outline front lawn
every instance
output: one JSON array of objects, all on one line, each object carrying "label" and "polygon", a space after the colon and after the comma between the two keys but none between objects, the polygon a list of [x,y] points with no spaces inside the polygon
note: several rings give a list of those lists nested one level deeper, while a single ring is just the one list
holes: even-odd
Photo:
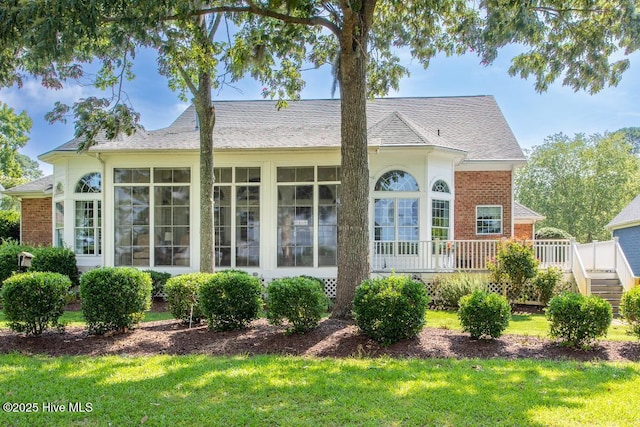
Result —
[{"label": "front lawn", "polygon": [[[509,326],[504,333],[509,334],[524,335],[542,337],[547,337],[549,332],[549,323],[545,318],[543,314],[520,314],[513,315]],[[457,330],[461,329],[458,317],[455,311],[429,310],[427,313],[427,327],[441,328],[446,329]],[[627,334],[628,328],[626,324],[621,324],[614,322],[610,328],[605,339],[615,341],[638,341],[633,335]]]},{"label": "front lawn", "polygon": [[[290,425],[329,426],[356,425],[529,426],[636,425],[640,417],[640,406],[633,401],[640,386],[640,365],[636,363],[591,363],[524,360],[383,359],[323,359],[273,356],[241,357],[178,356],[130,357],[31,357],[12,354],[0,356],[1,401],[17,404],[35,402],[38,413],[0,413],[0,425],[24,426],[111,425],[189,426],[198,425]],[[91,407],[91,412],[69,413],[69,403],[74,409]],[[65,412],[50,412],[61,404]]]},{"label": "front lawn", "polygon": [[[65,311],[59,320],[69,326],[85,326],[86,324],[81,311]],[[171,313],[166,311],[147,311],[145,315],[143,322],[172,319]],[[8,328],[7,321],[3,311],[0,311],[0,328]]]},{"label": "front lawn", "polygon": [[[542,337],[547,337],[549,330],[549,324],[543,314],[521,314],[513,316],[509,326],[504,334],[512,334]],[[427,311],[427,327],[455,330],[461,330],[457,315],[455,311],[431,310]],[[628,327],[626,325],[614,324],[609,329],[607,337],[604,339],[615,341],[638,341],[633,335],[627,334]],[[61,320],[70,326],[84,326],[85,322],[80,311],[65,311]],[[173,319],[169,311],[150,311],[145,313],[144,322]],[[8,328],[7,323],[3,312],[0,310],[0,328]]]}]

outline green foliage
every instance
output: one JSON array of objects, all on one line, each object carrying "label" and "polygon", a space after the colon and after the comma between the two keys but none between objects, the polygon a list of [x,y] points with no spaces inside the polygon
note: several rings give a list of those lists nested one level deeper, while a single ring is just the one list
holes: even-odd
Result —
[{"label": "green foliage", "polygon": [[21,165],[17,158],[18,150],[26,145],[28,139],[28,134],[32,126],[32,122],[25,111],[17,115],[7,104],[0,102],[0,184],[6,188],[9,188],[25,182]]},{"label": "green foliage", "polygon": [[513,240],[499,241],[495,259],[487,261],[486,265],[491,274],[491,279],[496,283],[501,283],[508,282],[510,285],[508,295],[509,299],[513,301],[522,298],[525,284],[537,274],[539,262],[535,257],[533,248],[525,242],[521,243]]},{"label": "green foliage", "polygon": [[505,297],[493,293],[489,293],[479,290],[475,290],[472,294],[464,296],[460,300],[460,306],[458,313],[463,332],[469,332],[472,339],[478,339],[484,336],[494,338],[498,338],[509,325],[511,317],[511,307]]},{"label": "green foliage", "polygon": [[563,230],[557,228],[551,227],[542,227],[536,231],[535,238],[537,240],[545,240],[545,239],[549,240],[570,239],[573,237],[570,234]]},{"label": "green foliage", "polygon": [[0,246],[0,283],[9,277],[15,272],[18,271],[18,257],[21,252],[28,252],[32,253],[35,249],[33,247],[21,244],[15,241],[4,241]]},{"label": "green foliage", "polygon": [[621,300],[621,304],[620,308],[621,314],[630,327],[630,332],[640,340],[640,286],[636,286],[629,291],[624,293]]},{"label": "green foliage", "polygon": [[57,273],[42,272],[16,274],[5,281],[1,291],[2,306],[11,329],[18,332],[24,332],[28,334],[39,335],[50,326],[61,327],[58,321],[64,310],[66,299],[71,283],[68,277]]},{"label": "green foliage", "polygon": [[164,287],[164,291],[168,303],[168,307],[174,318],[183,320],[185,322],[193,322],[198,323],[203,319],[198,300],[201,285],[211,279],[212,274],[208,273],[190,273],[169,278]]},{"label": "green foliage", "polygon": [[262,300],[261,296],[263,288],[258,278],[249,275],[245,273],[233,272],[220,272],[210,276],[200,287],[198,297],[202,314],[207,320],[210,329],[218,331],[232,330],[246,327],[248,323],[257,318],[262,305]]},{"label": "green foliage", "polygon": [[289,332],[303,333],[317,327],[319,321],[328,308],[328,299],[320,283],[312,278],[298,277],[294,278],[285,278],[273,280],[267,287],[267,318],[271,324],[281,325],[283,320],[287,320],[290,325]]},{"label": "green foliage", "polygon": [[71,249],[59,247],[52,247],[39,247],[33,250],[34,257],[31,262],[31,266],[29,267],[29,271],[55,272],[65,275],[70,278],[74,286],[79,284],[79,273],[76,260],[76,255]]},{"label": "green foliage", "polygon": [[159,297],[163,294],[165,285],[172,276],[170,273],[156,271],[154,270],[144,270],[144,272],[150,275],[152,282],[152,297]]},{"label": "green foliage", "polygon": [[563,275],[561,269],[554,267],[550,267],[545,270],[539,270],[533,279],[532,282],[537,297],[543,305],[547,305],[549,301],[554,295],[559,284],[561,283]]},{"label": "green foliage", "polygon": [[0,210],[0,240],[19,240],[20,236],[20,212],[13,210]]},{"label": "green foliage", "polygon": [[123,332],[139,323],[144,316],[144,312],[150,308],[152,285],[150,276],[134,268],[121,268],[105,267],[88,271],[82,275],[80,287],[83,314],[86,320],[89,333],[94,334],[103,334],[109,331],[118,331]]},{"label": "green foliage", "polygon": [[452,308],[457,308],[461,297],[471,294],[477,290],[487,291],[487,280],[485,276],[475,274],[461,273],[454,273],[437,277],[435,283],[435,299],[441,306]]},{"label": "green foliage", "polygon": [[550,322],[550,337],[559,338],[567,345],[571,347],[584,347],[588,346],[597,338],[605,336],[612,320],[612,307],[608,302],[597,296],[591,296],[587,297],[576,293],[564,293],[551,299],[545,315]]},{"label": "green foliage", "polygon": [[356,290],[353,305],[353,313],[357,326],[368,336],[383,345],[392,344],[400,340],[414,337],[422,330],[426,322],[425,317],[429,299],[424,284],[404,276],[392,276],[390,277],[365,280]]},{"label": "green foliage", "polygon": [[633,154],[634,147],[626,140],[623,133],[587,135],[577,134],[572,138],[563,134],[559,134],[548,137],[542,145],[534,147],[528,154],[528,162],[524,167],[518,170],[515,176],[516,199],[538,212],[547,216],[542,225],[556,227],[566,231],[580,242],[588,242],[592,240],[606,240],[610,238],[610,232],[604,226],[640,192],[640,158]]}]

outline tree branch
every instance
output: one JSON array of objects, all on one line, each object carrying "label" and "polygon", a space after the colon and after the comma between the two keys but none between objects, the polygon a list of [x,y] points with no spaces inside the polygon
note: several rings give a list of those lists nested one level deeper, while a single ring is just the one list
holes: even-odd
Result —
[{"label": "tree branch", "polygon": [[198,90],[194,84],[186,71],[181,65],[176,63],[175,66],[185,82],[185,83],[191,92],[193,96],[197,96]]},{"label": "tree branch", "polygon": [[214,37],[217,32],[218,29],[223,15],[222,13],[218,13],[210,30],[208,37],[211,42],[213,42]]}]

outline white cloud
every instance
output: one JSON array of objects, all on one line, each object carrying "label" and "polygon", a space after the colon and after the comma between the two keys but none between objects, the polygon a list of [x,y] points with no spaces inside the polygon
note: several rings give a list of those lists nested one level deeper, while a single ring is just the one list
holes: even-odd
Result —
[{"label": "white cloud", "polygon": [[97,92],[96,90],[89,87],[77,85],[69,85],[59,90],[48,89],[43,87],[40,83],[34,80],[27,80],[21,88],[14,87],[0,90],[0,98],[16,110],[50,110],[57,101],[70,104],[80,99]]}]

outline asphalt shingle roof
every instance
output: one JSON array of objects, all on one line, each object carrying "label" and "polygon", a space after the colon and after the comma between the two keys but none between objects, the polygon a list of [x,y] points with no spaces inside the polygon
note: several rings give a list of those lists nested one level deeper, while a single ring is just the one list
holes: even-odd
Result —
[{"label": "asphalt shingle roof", "polygon": [[545,219],[545,216],[542,215],[519,203],[514,201],[513,208],[513,213],[514,219],[532,219],[541,221]]},{"label": "asphalt shingle roof", "polygon": [[25,184],[13,187],[4,191],[5,194],[13,195],[26,194],[43,194],[51,191],[53,187],[53,175],[48,175]]},{"label": "asphalt shingle roof", "polygon": [[640,195],[638,195],[624,208],[622,210],[618,215],[613,218],[609,224],[607,224],[606,228],[611,229],[618,228],[628,224],[632,224],[640,222]]},{"label": "asphalt shingle roof", "polygon": [[[524,155],[493,97],[489,96],[417,98],[382,98],[367,102],[367,114],[370,145],[420,145],[439,146],[467,152],[467,160],[496,160],[505,159],[524,160]],[[306,100],[290,102],[287,109],[276,110],[274,101],[217,101],[213,104],[216,110],[216,125],[214,131],[214,148],[218,150],[232,150],[274,148],[340,147],[340,100]],[[130,137],[120,137],[112,141],[101,140],[91,151],[137,150],[199,150],[199,139],[194,106],[190,106],[169,127],[153,131],[139,132]],[[78,141],[69,141],[53,151],[75,151]]]}]

